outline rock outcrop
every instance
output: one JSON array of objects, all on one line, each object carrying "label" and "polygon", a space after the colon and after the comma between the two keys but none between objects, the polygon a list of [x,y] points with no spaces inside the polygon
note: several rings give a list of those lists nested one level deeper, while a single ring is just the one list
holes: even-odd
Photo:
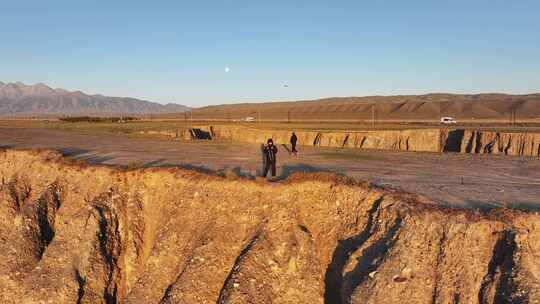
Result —
[{"label": "rock outcrop", "polygon": [[288,181],[271,185],[261,182],[205,175],[187,170],[158,168],[132,171],[68,163],[56,152],[8,151],[0,152],[0,248],[4,255],[0,262],[0,302],[6,303],[414,303],[536,303],[540,297],[540,215],[504,210],[482,214],[468,210],[449,209],[418,203],[414,196],[371,187],[365,184],[329,175],[292,175]]}]

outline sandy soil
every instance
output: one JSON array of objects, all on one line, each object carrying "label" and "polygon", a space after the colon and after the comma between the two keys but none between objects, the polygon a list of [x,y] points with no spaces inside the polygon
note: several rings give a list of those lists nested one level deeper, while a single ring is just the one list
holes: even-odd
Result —
[{"label": "sandy soil", "polygon": [[[502,204],[513,207],[540,210],[540,159],[485,155],[472,155],[417,153],[347,150],[324,148],[300,147],[301,153],[299,157],[290,156],[284,147],[280,145],[278,179],[284,179],[293,172],[301,171],[308,172],[330,171],[368,181],[387,187],[399,188],[409,192],[420,194],[437,203],[472,208],[487,208]],[[196,169],[204,171],[233,172],[247,178],[253,178],[260,173],[261,159],[260,145],[217,142],[180,142],[146,138],[133,138],[116,135],[88,135],[56,130],[0,128],[0,146],[19,148],[49,148],[61,150],[65,155],[97,164],[143,166],[176,166]]]}]

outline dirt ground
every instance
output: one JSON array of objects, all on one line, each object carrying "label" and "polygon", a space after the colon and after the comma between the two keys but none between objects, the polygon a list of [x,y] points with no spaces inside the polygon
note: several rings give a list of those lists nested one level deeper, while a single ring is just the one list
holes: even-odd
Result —
[{"label": "dirt ground", "polygon": [[[397,188],[424,196],[437,203],[470,208],[488,208],[503,204],[513,207],[536,210],[540,208],[540,159],[483,155],[472,155],[367,151],[347,149],[300,147],[301,154],[297,157],[290,156],[286,148],[279,145],[280,151],[278,158],[278,180],[284,179],[292,173],[297,171],[310,172],[330,171],[368,181],[386,187]],[[118,135],[91,135],[59,130],[43,129],[0,128],[0,147],[19,148],[44,148],[61,150],[65,155],[97,164],[114,165],[128,165],[134,167],[176,166],[204,171],[216,171],[222,173],[233,172],[246,178],[254,178],[261,172],[261,158],[260,145],[219,142],[181,142],[151,138],[129,137]]]}]

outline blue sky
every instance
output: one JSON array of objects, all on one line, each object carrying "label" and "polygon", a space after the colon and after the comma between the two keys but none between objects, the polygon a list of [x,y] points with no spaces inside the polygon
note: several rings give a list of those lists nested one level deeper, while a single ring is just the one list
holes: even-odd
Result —
[{"label": "blue sky", "polygon": [[529,93],[540,92],[540,0],[398,1],[68,1],[0,1],[0,82],[45,83],[55,87],[114,96],[131,96],[164,103],[176,102],[194,106],[223,103],[305,99],[335,96],[349,96],[415,94],[431,92],[477,93],[482,92]]}]

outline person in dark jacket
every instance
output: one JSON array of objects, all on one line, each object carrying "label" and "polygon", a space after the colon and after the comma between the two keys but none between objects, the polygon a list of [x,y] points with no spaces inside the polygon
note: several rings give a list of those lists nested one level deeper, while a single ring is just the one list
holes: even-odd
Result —
[{"label": "person in dark jacket", "polygon": [[298,153],[297,149],[296,148],[298,138],[297,137],[294,131],[290,139],[291,147],[292,145],[291,153],[296,156]]},{"label": "person in dark jacket", "polygon": [[276,146],[273,144],[273,140],[272,139],[268,139],[267,143],[264,148],[265,162],[265,166],[264,171],[262,176],[266,178],[271,168],[272,171],[272,176],[275,177],[276,175],[276,155],[278,151]]}]

